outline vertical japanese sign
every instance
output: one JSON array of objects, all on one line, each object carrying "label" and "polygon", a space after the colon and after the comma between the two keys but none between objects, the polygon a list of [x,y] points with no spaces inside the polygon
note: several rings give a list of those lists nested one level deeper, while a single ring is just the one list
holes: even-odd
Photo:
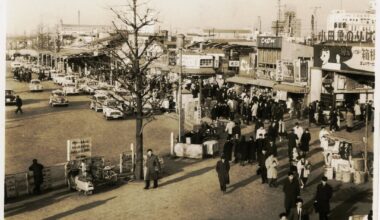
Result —
[{"label": "vertical japanese sign", "polygon": [[85,138],[81,139],[72,139],[67,141],[67,159],[68,161],[72,160],[76,160],[81,159],[87,157],[91,157],[91,152],[92,148],[91,139],[89,138]]}]

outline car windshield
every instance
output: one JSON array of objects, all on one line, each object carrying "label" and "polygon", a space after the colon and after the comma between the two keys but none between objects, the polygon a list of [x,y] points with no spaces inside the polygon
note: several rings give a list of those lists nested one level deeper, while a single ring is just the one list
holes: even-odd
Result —
[{"label": "car windshield", "polygon": [[104,101],[108,98],[104,96],[103,96],[99,96],[97,97],[98,101]]},{"label": "car windshield", "polygon": [[110,100],[112,101],[108,101],[107,105],[110,107],[117,107],[117,102],[114,100]]},{"label": "car windshield", "polygon": [[96,82],[88,82],[87,85],[91,86],[95,86],[99,84]]},{"label": "car windshield", "polygon": [[38,81],[31,81],[32,84],[40,84],[40,82]]},{"label": "car windshield", "polygon": [[10,90],[6,90],[6,95],[14,95],[14,91]]},{"label": "car windshield", "polygon": [[56,92],[52,94],[56,97],[63,96],[63,93],[61,92]]}]

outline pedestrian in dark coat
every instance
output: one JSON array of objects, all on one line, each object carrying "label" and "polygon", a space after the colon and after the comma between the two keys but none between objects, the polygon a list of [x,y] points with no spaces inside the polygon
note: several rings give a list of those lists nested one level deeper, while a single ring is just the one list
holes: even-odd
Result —
[{"label": "pedestrian in dark coat", "polygon": [[15,99],[17,109],[16,109],[15,113],[16,115],[19,111],[22,115],[23,112],[21,108],[23,104],[22,99],[18,96],[16,96],[16,101]]},{"label": "pedestrian in dark coat", "polygon": [[226,192],[226,185],[230,183],[229,174],[230,166],[228,160],[227,161],[223,155],[221,158],[222,159],[217,162],[216,169],[218,176],[221,191]]},{"label": "pedestrian in dark coat", "polygon": [[283,191],[285,196],[284,200],[284,204],[287,215],[289,215],[290,211],[290,209],[294,207],[296,203],[297,199],[300,195],[300,189],[299,182],[295,179],[294,178],[294,173],[289,171],[288,176],[283,186]]},{"label": "pedestrian in dark coat", "polygon": [[290,160],[292,157],[293,148],[296,148],[297,147],[297,143],[298,137],[294,132],[294,129],[292,129],[290,133],[288,135],[288,155]]},{"label": "pedestrian in dark coat", "polygon": [[218,105],[214,105],[211,111],[211,119],[213,120],[217,120],[218,116]]},{"label": "pedestrian in dark coat", "polygon": [[262,181],[262,184],[264,184],[268,182],[267,175],[267,170],[266,165],[265,163],[268,156],[267,151],[264,149],[262,149],[261,152],[258,157],[259,167],[261,177]]},{"label": "pedestrian in dark coat", "polygon": [[250,164],[253,164],[257,159],[257,153],[256,144],[254,140],[253,136],[251,136],[248,142],[248,159]]},{"label": "pedestrian in dark coat", "polygon": [[147,155],[145,165],[145,169],[146,171],[144,177],[146,184],[144,189],[149,189],[150,185],[150,181],[153,180],[154,184],[153,188],[157,188],[158,186],[158,178],[161,167],[158,157],[155,155],[153,153],[152,149],[148,149],[147,151]]},{"label": "pedestrian in dark coat", "polygon": [[309,130],[307,127],[301,137],[300,145],[300,149],[303,153],[305,155],[308,151],[309,153],[309,146],[311,138],[311,136],[309,132]]},{"label": "pedestrian in dark coat", "polygon": [[224,143],[223,153],[225,157],[225,158],[227,161],[231,161],[232,160],[232,156],[233,144],[231,140],[229,139],[228,138],[225,144]]},{"label": "pedestrian in dark coat", "polygon": [[303,200],[300,198],[298,198],[296,202],[296,206],[292,208],[291,209],[288,218],[290,220],[308,220],[310,219],[309,216],[310,211],[306,208],[304,207]]},{"label": "pedestrian in dark coat", "polygon": [[33,159],[33,164],[29,167],[29,171],[31,171],[33,172],[34,186],[35,184],[34,193],[36,194],[40,194],[40,187],[42,184],[44,180],[43,177],[43,171],[44,167],[43,165],[38,163],[37,160],[38,159]]},{"label": "pedestrian in dark coat", "polygon": [[278,135],[278,127],[277,127],[275,122],[272,122],[269,128],[268,129],[268,133],[267,133],[269,141],[273,141],[275,144],[276,140],[276,139]]},{"label": "pedestrian in dark coat", "polygon": [[333,192],[332,187],[328,184],[327,183],[327,177],[323,176],[325,177],[322,177],[322,182],[317,186],[317,190],[314,203],[315,203],[316,210],[319,214],[319,219],[322,220],[328,220],[328,215],[330,211],[330,200],[332,197]]},{"label": "pedestrian in dark coat", "polygon": [[245,136],[242,136],[241,138],[239,149],[240,159],[239,157],[240,163],[241,164],[239,165],[244,166],[246,161],[247,161],[248,157],[248,144],[245,139]]}]

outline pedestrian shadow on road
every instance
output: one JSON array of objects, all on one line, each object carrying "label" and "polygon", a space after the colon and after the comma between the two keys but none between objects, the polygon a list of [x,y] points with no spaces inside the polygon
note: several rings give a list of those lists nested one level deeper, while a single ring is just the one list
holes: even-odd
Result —
[{"label": "pedestrian shadow on road", "polygon": [[215,166],[209,166],[211,167],[206,167],[201,169],[190,172],[184,175],[177,178],[172,179],[162,183],[163,184],[160,184],[161,187],[172,184],[180,182],[185,180],[189,178],[195,177],[206,173],[210,171],[211,170],[215,169]]},{"label": "pedestrian shadow on road", "polygon": [[57,214],[43,219],[46,220],[51,220],[60,219],[68,216],[72,214],[73,214],[87,210],[92,209],[99,206],[103,205],[109,201],[115,199],[116,197],[116,196],[106,199],[97,201],[82,205],[75,208],[62,213]]},{"label": "pedestrian shadow on road", "polygon": [[[342,190],[340,193],[344,194],[347,198],[341,203],[332,209],[331,212],[330,218],[333,219],[348,219],[353,213],[354,215],[354,211],[358,209],[357,205],[364,203],[367,203],[371,204],[372,202],[372,194],[371,189],[368,189],[361,191],[358,189],[351,187],[350,189]],[[371,207],[370,205],[367,213],[370,211]],[[333,196],[333,198],[335,197],[337,196]]]},{"label": "pedestrian shadow on road", "polygon": [[4,217],[10,217],[21,213],[34,211],[42,208],[46,206],[51,204],[56,203],[70,196],[71,194],[66,191],[60,191],[62,192],[50,194],[48,197],[44,197],[40,199],[33,199],[32,201],[24,203],[21,205],[10,208],[4,208]]},{"label": "pedestrian shadow on road", "polygon": [[256,180],[260,178],[260,176],[258,175],[252,175],[254,176],[250,176],[250,177],[243,180],[239,182],[229,186],[228,189],[227,194],[231,193],[238,189],[246,186]]},{"label": "pedestrian shadow on road", "polygon": [[204,160],[185,158],[173,158],[169,155],[167,155],[163,157],[163,158],[165,162],[165,167],[163,170],[162,177],[165,177],[170,176],[183,171],[185,167],[194,165],[198,163],[203,161]]}]

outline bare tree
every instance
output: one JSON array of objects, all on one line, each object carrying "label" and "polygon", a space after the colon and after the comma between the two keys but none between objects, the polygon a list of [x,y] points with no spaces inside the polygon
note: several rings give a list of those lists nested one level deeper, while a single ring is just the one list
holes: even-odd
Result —
[{"label": "bare tree", "polygon": [[111,57],[117,61],[119,67],[114,69],[112,78],[116,81],[132,95],[128,97],[114,95],[113,98],[124,104],[128,103],[127,108],[123,107],[123,112],[127,113],[132,107],[136,118],[136,134],[135,138],[136,146],[136,157],[135,178],[139,180],[143,179],[143,129],[146,124],[154,119],[152,112],[146,112],[144,107],[148,104],[153,107],[159,105],[168,91],[157,89],[158,76],[155,76],[149,73],[150,66],[160,57],[161,53],[156,52],[152,49],[158,36],[157,34],[149,34],[143,33],[145,28],[153,26],[157,21],[156,15],[153,10],[146,7],[146,3],[141,3],[136,0],[132,0],[128,2],[127,11],[123,9],[118,10],[112,7],[111,10],[117,17],[117,21],[113,23],[119,42],[108,49]]}]

